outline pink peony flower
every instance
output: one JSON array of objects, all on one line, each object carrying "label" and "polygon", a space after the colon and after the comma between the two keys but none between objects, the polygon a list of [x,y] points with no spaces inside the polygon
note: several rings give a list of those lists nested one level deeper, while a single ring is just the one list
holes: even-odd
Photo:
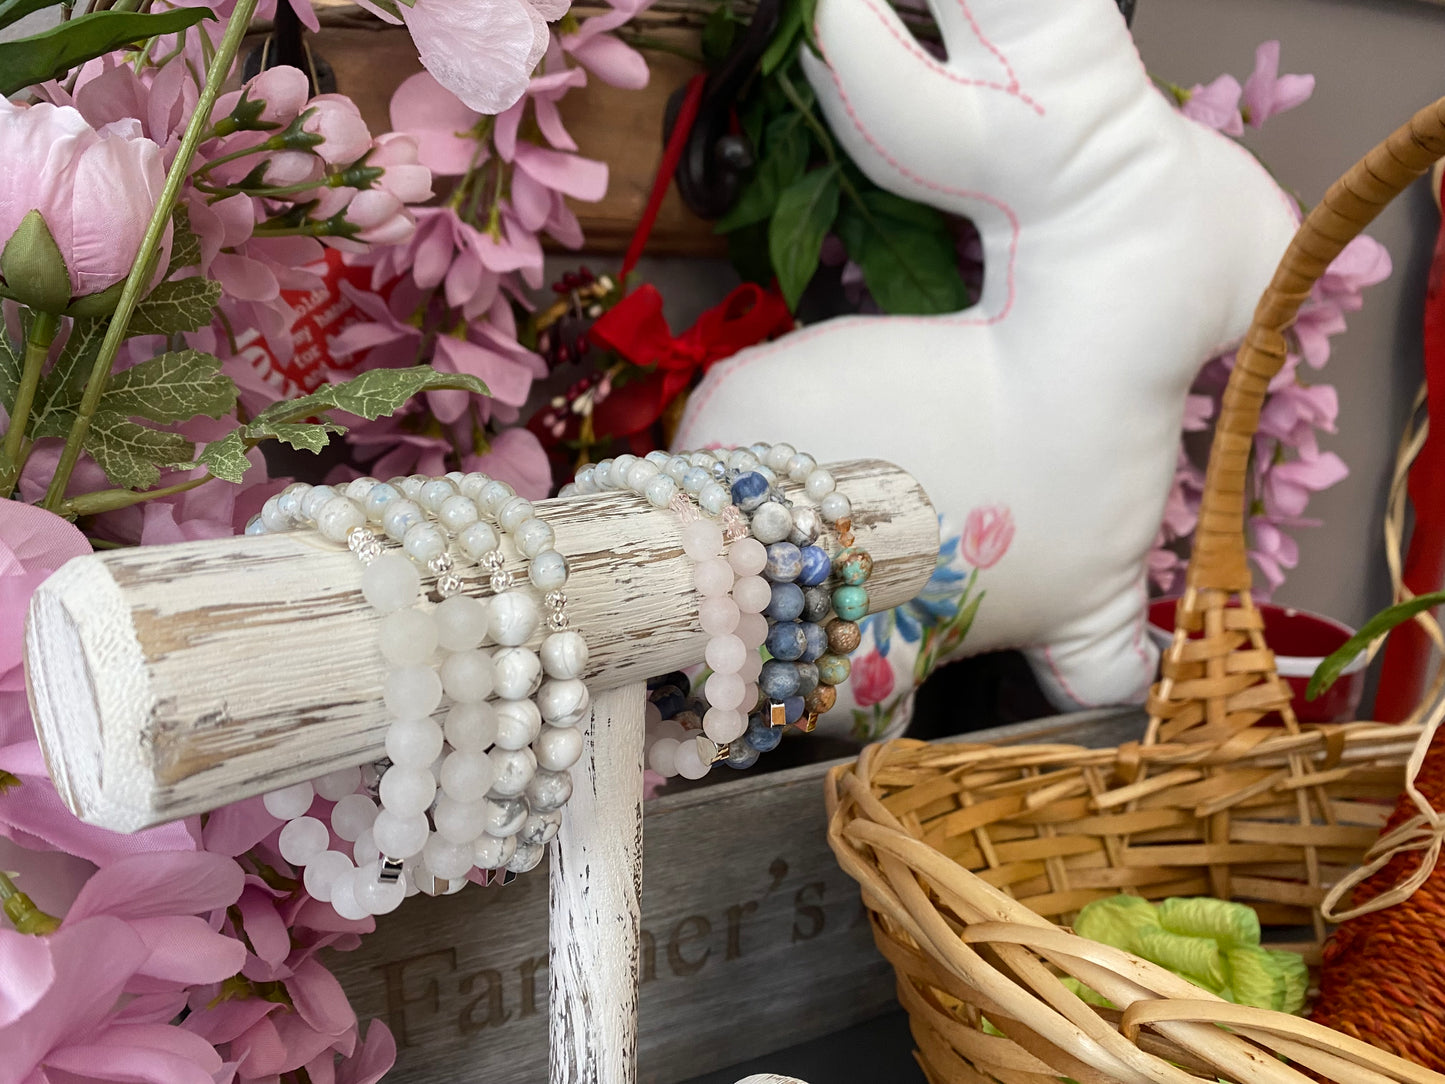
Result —
[{"label": "pink peony flower", "polygon": [[1311,97],[1315,84],[1314,76],[1290,74],[1279,76],[1280,42],[1272,39],[1257,46],[1255,68],[1244,84],[1242,119],[1252,127],[1259,127],[1270,117],[1298,106]]},{"label": "pink peony flower", "polygon": [[868,654],[854,660],[850,672],[850,684],[855,702],[860,707],[869,707],[882,701],[893,691],[895,678],[892,667],[888,660],[875,649]]},{"label": "pink peony flower", "polygon": [[1239,107],[1242,89],[1237,79],[1233,75],[1223,74],[1207,85],[1196,85],[1186,92],[1186,98],[1181,109],[1184,115],[1205,125],[1235,137],[1243,134],[1243,121]]},{"label": "pink peony flower", "polygon": [[988,569],[997,563],[1007,551],[1014,536],[1015,526],[1011,513],[1006,504],[974,508],[967,515],[960,545],[960,552],[966,562],[977,569]]},{"label": "pink peony flower", "polygon": [[[11,246],[11,259],[23,259],[26,281],[6,284],[36,304],[55,309],[75,298],[98,293],[122,281],[130,271],[165,179],[160,146],[143,135],[139,119],[118,119],[96,131],[76,109],[43,103],[20,107],[7,101],[0,102],[0,155],[6,164],[0,190],[0,248]],[[40,299],[35,293],[41,270],[50,264],[42,246],[29,241],[22,250],[9,244],[31,212],[37,212],[62,257],[70,285],[67,297]],[[166,266],[172,233],[167,227],[158,266]]]}]

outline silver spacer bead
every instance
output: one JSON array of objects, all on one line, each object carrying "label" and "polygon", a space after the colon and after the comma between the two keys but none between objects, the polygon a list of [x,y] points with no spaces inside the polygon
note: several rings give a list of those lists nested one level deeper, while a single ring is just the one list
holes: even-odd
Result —
[{"label": "silver spacer bead", "polygon": [[489,583],[492,591],[499,594],[505,591],[511,587],[513,580],[511,573],[503,569],[499,568],[490,575]]},{"label": "silver spacer bead", "polygon": [[437,593],[444,599],[449,598],[459,593],[464,585],[462,579],[455,571],[448,571],[439,576],[437,580]]},{"label": "silver spacer bead", "polygon": [[400,878],[403,871],[403,861],[382,854],[380,863],[379,880],[382,884],[395,884]]},{"label": "silver spacer bead", "polygon": [[560,611],[556,611],[549,615],[547,619],[547,625],[550,630],[556,632],[564,631],[568,626],[569,620],[566,614]]},{"label": "silver spacer bead", "polygon": [[366,527],[353,528],[347,535],[347,546],[365,565],[379,557],[382,551],[381,543],[373,531]]},{"label": "silver spacer bead", "polygon": [[505,562],[505,558],[499,549],[495,549],[483,554],[479,561],[480,566],[489,572],[496,572],[502,569]]},{"label": "silver spacer bead", "polygon": [[544,601],[547,606],[554,609],[559,610],[565,607],[568,601],[565,593],[559,590],[554,589],[546,593],[544,597]]}]

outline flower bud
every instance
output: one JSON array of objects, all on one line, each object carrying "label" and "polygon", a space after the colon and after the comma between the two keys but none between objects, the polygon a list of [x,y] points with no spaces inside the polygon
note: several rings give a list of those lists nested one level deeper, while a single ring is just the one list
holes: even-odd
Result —
[{"label": "flower bud", "polygon": [[370,134],[356,104],[342,95],[328,94],[315,97],[307,104],[301,126],[304,133],[322,138],[315,146],[315,150],[330,166],[351,163],[364,154],[371,144]]}]

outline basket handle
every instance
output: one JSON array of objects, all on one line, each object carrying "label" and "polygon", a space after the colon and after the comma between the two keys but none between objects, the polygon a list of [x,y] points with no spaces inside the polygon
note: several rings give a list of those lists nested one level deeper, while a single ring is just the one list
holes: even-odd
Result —
[{"label": "basket handle", "polygon": [[1225,392],[1207,468],[1206,483],[1187,576],[1189,588],[1248,592],[1251,586],[1245,539],[1245,498],[1249,459],[1268,385],[1286,361],[1286,333],[1317,280],[1347,244],[1367,226],[1392,199],[1445,155],[1445,98],[1421,110],[1351,168],[1327,193],[1301,224],[1262,297],[1241,346]]}]

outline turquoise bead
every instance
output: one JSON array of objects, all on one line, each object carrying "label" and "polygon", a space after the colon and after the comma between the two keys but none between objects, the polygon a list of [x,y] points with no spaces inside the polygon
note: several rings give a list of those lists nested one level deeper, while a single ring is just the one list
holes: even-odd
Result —
[{"label": "turquoise bead", "polygon": [[829,653],[818,659],[817,664],[820,682],[824,685],[838,686],[844,683],[848,678],[852,665],[847,657]]},{"label": "turquoise bead", "polygon": [[834,560],[834,567],[845,584],[856,586],[861,585],[869,578],[873,565],[872,557],[865,551],[854,548],[847,548]]},{"label": "turquoise bead", "polygon": [[840,618],[856,622],[868,614],[868,595],[865,587],[849,585],[837,588],[832,595],[833,608]]}]

